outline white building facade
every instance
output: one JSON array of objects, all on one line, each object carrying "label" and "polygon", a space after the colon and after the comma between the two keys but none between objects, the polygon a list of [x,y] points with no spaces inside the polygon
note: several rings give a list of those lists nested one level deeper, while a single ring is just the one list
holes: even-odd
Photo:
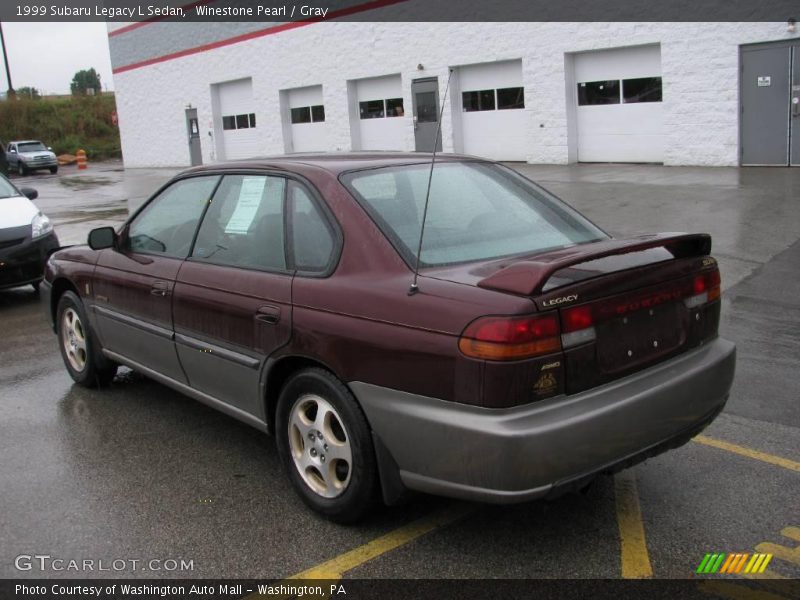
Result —
[{"label": "white building facade", "polygon": [[[772,87],[763,93],[783,94],[777,74],[758,71],[758,84],[741,79],[747,49],[785,48],[791,65],[800,65],[800,38],[783,23],[361,23],[332,21],[287,28],[267,23],[166,23],[108,24],[124,160],[127,167],[180,166],[302,151],[431,150],[440,109],[443,113],[440,146],[445,152],[462,152],[505,161],[558,164],[581,162],[643,162],[670,165],[733,166],[742,164],[743,101],[762,87]],[[791,84],[786,90],[788,140],[791,124]]]}]

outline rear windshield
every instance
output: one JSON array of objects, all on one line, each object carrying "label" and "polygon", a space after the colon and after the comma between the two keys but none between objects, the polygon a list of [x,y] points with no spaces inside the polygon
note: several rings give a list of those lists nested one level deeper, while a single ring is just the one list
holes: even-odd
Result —
[{"label": "rear windshield", "polygon": [[[526,255],[607,238],[606,234],[549,193],[499,165],[476,162],[436,163],[433,174],[420,263],[425,266],[436,266],[491,259],[515,255]],[[345,173],[341,180],[410,265],[416,261],[430,165],[407,165]]]},{"label": "rear windshield", "polygon": [[18,144],[18,150],[20,153],[42,151],[47,151],[47,149],[42,143],[37,141],[38,142],[32,142],[22,143]]}]

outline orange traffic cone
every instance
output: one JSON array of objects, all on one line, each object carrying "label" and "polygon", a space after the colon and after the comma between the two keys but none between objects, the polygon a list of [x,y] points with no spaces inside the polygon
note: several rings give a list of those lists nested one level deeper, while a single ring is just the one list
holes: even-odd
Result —
[{"label": "orange traffic cone", "polygon": [[87,169],[87,160],[86,153],[83,149],[79,149],[76,153],[77,163],[79,170],[83,170]]}]

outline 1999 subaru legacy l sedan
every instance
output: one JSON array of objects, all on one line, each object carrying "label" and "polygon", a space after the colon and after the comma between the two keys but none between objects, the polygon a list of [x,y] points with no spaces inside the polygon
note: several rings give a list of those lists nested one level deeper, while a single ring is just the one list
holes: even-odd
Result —
[{"label": "1999 subaru legacy l sedan", "polygon": [[686,442],[714,419],[726,402],[734,374],[735,346],[719,337],[720,277],[708,234],[663,234],[613,239],[547,191],[500,164],[464,156],[440,155],[433,171],[421,253],[417,258],[431,164],[429,154],[299,155],[193,168],[173,178],[119,228],[94,229],[86,246],[61,249],[49,259],[42,296],[70,376],[86,386],[110,381],[120,363],[274,435],[291,482],[307,505],[339,522],[352,522],[363,516],[379,496],[391,505],[408,490],[500,503],[548,497],[586,485],[597,473],[612,472]]}]

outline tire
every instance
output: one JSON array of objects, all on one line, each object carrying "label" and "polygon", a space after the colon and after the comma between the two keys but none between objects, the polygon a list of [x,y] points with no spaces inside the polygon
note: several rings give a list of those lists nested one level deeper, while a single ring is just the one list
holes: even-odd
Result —
[{"label": "tire", "polygon": [[278,402],[276,420],[276,435],[279,452],[288,476],[295,490],[309,507],[333,521],[345,524],[354,523],[368,514],[378,496],[379,483],[374,449],[370,429],[365,417],[355,399],[345,385],[329,372],[319,368],[308,368],[293,375],[283,387]]},{"label": "tire", "polygon": [[31,283],[31,285],[33,288],[35,293],[39,294],[40,288],[41,280]]},{"label": "tire", "polygon": [[17,171],[18,175],[23,176],[27,175],[27,170],[23,164],[22,161],[18,161],[17,166]]},{"label": "tire", "polygon": [[118,367],[102,355],[101,348],[89,324],[82,301],[73,291],[67,291],[59,299],[57,310],[57,334],[62,358],[69,374],[76,383],[89,388],[106,385],[113,379]]},{"label": "tire", "polygon": [[56,166],[52,167],[50,167],[49,170],[51,174],[56,174],[58,171],[58,167]]}]

